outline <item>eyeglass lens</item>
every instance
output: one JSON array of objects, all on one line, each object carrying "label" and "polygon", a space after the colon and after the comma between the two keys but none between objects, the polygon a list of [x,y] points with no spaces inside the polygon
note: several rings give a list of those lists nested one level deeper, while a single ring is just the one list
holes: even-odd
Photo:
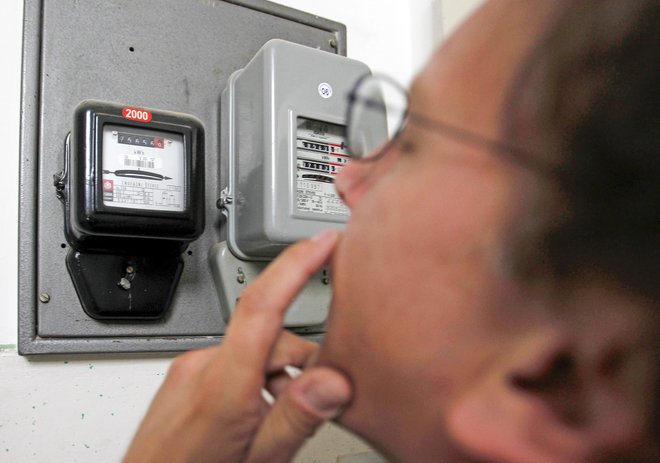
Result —
[{"label": "eyeglass lens", "polygon": [[354,91],[354,97],[350,111],[347,143],[352,156],[357,159],[366,159],[374,156],[379,152],[378,148],[388,143],[400,130],[405,120],[407,109],[407,95],[404,89],[400,87],[395,83],[378,76],[369,76],[360,81]]}]

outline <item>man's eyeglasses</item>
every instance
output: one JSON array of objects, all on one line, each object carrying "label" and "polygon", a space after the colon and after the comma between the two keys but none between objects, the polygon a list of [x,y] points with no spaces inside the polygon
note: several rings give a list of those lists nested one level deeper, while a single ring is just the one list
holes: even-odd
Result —
[{"label": "man's eyeglasses", "polygon": [[358,80],[348,96],[346,143],[348,150],[354,159],[370,161],[380,158],[407,124],[411,123],[427,129],[432,130],[471,145],[475,145],[507,156],[519,164],[534,170],[547,170],[549,166],[528,151],[504,142],[487,138],[468,130],[409,111],[409,98],[406,89],[388,76],[377,74],[368,74]]}]

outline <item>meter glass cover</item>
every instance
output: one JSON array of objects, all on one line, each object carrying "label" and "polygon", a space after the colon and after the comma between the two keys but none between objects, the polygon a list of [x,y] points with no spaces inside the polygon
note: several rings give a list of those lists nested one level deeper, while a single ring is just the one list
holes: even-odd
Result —
[{"label": "meter glass cover", "polygon": [[185,173],[183,136],[180,134],[142,129],[129,126],[107,124],[103,126],[102,143],[102,196],[103,206],[152,211],[165,211],[180,212],[185,210]]},{"label": "meter glass cover", "polygon": [[345,126],[314,120],[298,116],[296,137],[297,141],[297,193],[296,202],[298,211],[337,215],[349,215],[349,210],[343,203],[336,192],[334,185],[334,178],[349,161],[350,157],[346,149]]}]

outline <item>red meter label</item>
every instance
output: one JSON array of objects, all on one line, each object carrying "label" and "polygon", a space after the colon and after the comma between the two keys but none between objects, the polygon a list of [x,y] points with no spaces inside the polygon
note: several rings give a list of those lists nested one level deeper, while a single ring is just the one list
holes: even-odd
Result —
[{"label": "red meter label", "polygon": [[122,111],[123,117],[129,120],[137,121],[142,122],[150,122],[152,119],[152,115],[150,111],[144,109],[128,107],[124,107]]}]

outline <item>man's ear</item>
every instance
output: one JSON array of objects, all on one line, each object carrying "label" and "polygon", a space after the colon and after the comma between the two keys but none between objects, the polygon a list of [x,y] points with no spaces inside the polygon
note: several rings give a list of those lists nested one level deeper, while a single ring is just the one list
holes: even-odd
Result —
[{"label": "man's ear", "polygon": [[635,439],[642,432],[643,424],[622,396],[599,383],[596,377],[585,375],[577,354],[572,349],[571,342],[558,331],[547,329],[527,336],[512,345],[500,359],[485,369],[485,374],[451,403],[447,419],[448,432],[459,448],[474,457],[491,461],[515,463],[574,462],[588,461]]}]

